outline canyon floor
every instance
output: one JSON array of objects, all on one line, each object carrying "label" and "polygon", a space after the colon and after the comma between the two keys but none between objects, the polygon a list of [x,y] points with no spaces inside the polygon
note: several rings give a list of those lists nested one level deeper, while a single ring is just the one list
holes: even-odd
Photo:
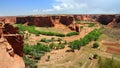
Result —
[{"label": "canyon floor", "polygon": [[[90,57],[91,57],[95,54],[96,54],[102,58],[110,58],[110,60],[113,56],[114,58],[114,60],[120,61],[120,57],[119,52],[120,52],[120,48],[118,47],[119,46],[120,46],[120,42],[119,44],[120,39],[112,38],[106,35],[107,34],[102,34],[98,40],[97,43],[98,41],[100,45],[99,48],[96,49],[92,48],[94,41],[92,41],[88,44],[85,46],[84,46],[79,50],[75,50],[75,52],[72,52],[70,48],[69,48],[67,43],[67,46],[66,44],[64,49],[54,50],[53,50],[50,52],[45,53],[38,62],[37,64],[38,68],[98,68],[98,59],[95,59],[91,60]],[[79,40],[79,39],[84,37],[86,35],[91,31],[96,28],[100,28],[98,27],[85,27],[80,31],[79,35],[72,36],[68,37],[63,37],[62,40],[64,40],[68,42],[68,43],[73,41],[75,40]],[[49,31],[53,31],[63,33],[67,33],[72,31],[66,28],[68,27],[66,27],[61,25],[57,25],[57,27],[51,28],[45,27],[35,28],[38,30]],[[61,37],[53,36],[48,36],[44,35],[36,36],[33,34],[32,34],[25,43],[30,43],[28,44],[33,45],[40,41],[40,39],[45,38],[49,39],[53,37],[56,39]],[[112,43],[113,46],[110,46],[106,44],[103,43]],[[50,60],[48,61],[47,62],[48,56],[50,56]],[[111,48],[112,47],[114,51],[113,51],[107,48]],[[43,43],[41,44],[47,44],[45,43],[41,42]],[[116,46],[113,45],[118,45],[118,46]],[[119,31],[120,30],[116,31],[119,32]],[[62,28],[60,29],[57,28]],[[116,49],[117,47],[117,51]],[[118,35],[119,37],[119,34]]]}]

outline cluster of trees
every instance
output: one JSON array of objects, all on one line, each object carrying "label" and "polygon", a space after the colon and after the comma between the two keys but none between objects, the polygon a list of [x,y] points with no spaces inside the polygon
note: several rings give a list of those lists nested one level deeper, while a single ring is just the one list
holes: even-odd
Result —
[{"label": "cluster of trees", "polygon": [[82,46],[84,46],[89,43],[89,42],[94,40],[95,41],[98,39],[101,34],[102,34],[101,29],[95,29],[89,33],[83,38],[79,39],[81,40],[76,40],[72,42],[71,41],[68,47],[70,47],[72,50],[77,49],[79,50]]},{"label": "cluster of trees", "polygon": [[79,35],[79,33],[77,32],[69,32],[71,33],[67,33],[66,36],[68,36]]},{"label": "cluster of trees", "polygon": [[20,31],[24,32],[26,30],[31,33],[37,35],[35,36],[39,36],[39,34],[47,35],[50,36],[54,36],[65,37],[65,34],[57,33],[53,32],[49,32],[39,31],[35,29],[35,26],[24,26],[21,24],[17,24],[17,26],[20,30]]},{"label": "cluster of trees", "polygon": [[[39,59],[40,61],[42,54],[43,56],[45,52],[49,52],[54,49],[56,50],[61,49],[63,49],[67,43],[65,40],[63,43],[61,38],[59,38],[56,40],[53,38],[50,39],[51,42],[53,42],[48,45],[44,45],[40,43],[38,43],[35,45],[31,45],[25,44],[24,47],[24,52],[26,55],[25,54],[24,59],[26,67],[27,68],[31,67],[34,68],[34,67],[37,68],[36,66],[38,66],[36,64]],[[45,42],[48,40],[45,38],[43,38],[42,41]],[[54,41],[58,41],[58,44],[55,44]]]},{"label": "cluster of trees", "polygon": [[35,29],[35,26],[24,26],[21,24],[16,24],[16,26],[20,29],[18,30],[23,31],[20,33],[22,33],[26,30],[31,33],[37,35],[35,36],[39,36],[39,34],[50,36],[55,36],[62,37],[69,36],[78,35],[80,33],[76,32],[72,32],[65,34],[57,33],[53,32],[49,32],[39,31]]},{"label": "cluster of trees", "polygon": [[[49,46],[51,50],[54,49],[58,50],[59,49],[63,49],[67,43],[68,42],[64,41],[60,38],[59,37],[56,41],[53,37],[50,39],[42,38],[40,42],[50,43],[50,45]],[[59,42],[55,44],[54,42],[58,41],[56,42]],[[49,42],[53,42],[51,43]]]},{"label": "cluster of trees", "polygon": [[26,54],[23,58],[25,62],[26,68],[32,67],[33,68],[37,68],[36,62],[37,64],[38,60],[40,60],[42,55],[46,52],[49,52],[51,50],[49,46],[38,43],[35,45],[31,46],[27,44],[24,45],[24,53]]}]

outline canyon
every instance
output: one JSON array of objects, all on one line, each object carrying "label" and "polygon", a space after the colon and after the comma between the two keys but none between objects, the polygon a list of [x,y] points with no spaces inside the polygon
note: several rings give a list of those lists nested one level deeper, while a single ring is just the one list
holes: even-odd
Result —
[{"label": "canyon", "polygon": [[0,17],[0,21],[4,21],[5,23],[9,23],[13,24],[15,23],[19,24],[34,25],[40,27],[54,27],[56,23],[57,24],[58,24],[60,23],[64,25],[68,26],[75,23],[77,21],[93,21],[98,22],[102,24],[108,25],[108,27],[114,25],[116,23],[120,23],[120,16],[119,14],[117,15],[118,14],[114,15],[101,15],[97,14],[99,15],[92,14],[94,15],[90,14],[92,15],[39,15],[33,16],[35,15],[29,16],[12,16]]}]

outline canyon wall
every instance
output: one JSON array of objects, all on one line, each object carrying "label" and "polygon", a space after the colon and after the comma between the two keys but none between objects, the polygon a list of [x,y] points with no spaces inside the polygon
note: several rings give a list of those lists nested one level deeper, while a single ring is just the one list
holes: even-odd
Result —
[{"label": "canyon wall", "polygon": [[74,17],[70,16],[48,16],[44,17],[16,17],[16,23],[20,24],[21,23],[22,24],[33,25],[41,27],[52,27],[56,24],[61,23],[67,26],[71,24],[75,21]]},{"label": "canyon wall", "polygon": [[8,23],[13,24],[16,22],[16,17],[14,16],[8,16],[6,17],[0,17],[0,22],[4,22]]},{"label": "canyon wall", "polygon": [[[120,15],[119,14],[117,15],[118,14],[114,15],[98,15],[100,14],[96,15],[98,14],[94,15],[96,14],[91,15],[93,14],[90,14],[86,15],[88,14],[84,15],[79,15],[75,14],[77,15],[50,15],[46,16],[48,15],[44,16],[45,15],[41,16],[23,16],[9,17],[0,17],[0,21],[5,21],[7,24],[7,22],[12,23],[25,24],[30,25],[34,25],[40,27],[54,27],[56,23],[57,24],[60,23],[64,25],[69,26],[71,24],[75,23],[76,20],[88,21],[99,22],[99,23],[107,25],[107,24],[115,22],[113,23],[119,23],[120,21]],[[112,25],[114,24],[109,24]]]},{"label": "canyon wall", "polygon": [[21,35],[20,36],[19,31],[17,27],[13,27],[11,24],[7,23],[1,23],[0,21],[0,68],[10,68],[8,67],[13,68],[25,68],[25,66],[24,62],[22,58],[23,56],[23,35]]}]

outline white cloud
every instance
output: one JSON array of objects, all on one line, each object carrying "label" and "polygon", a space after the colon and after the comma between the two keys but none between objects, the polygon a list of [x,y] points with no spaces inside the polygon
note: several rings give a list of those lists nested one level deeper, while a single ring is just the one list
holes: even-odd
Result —
[{"label": "white cloud", "polygon": [[[94,13],[92,14],[104,13],[102,14],[106,13],[104,14],[110,13],[108,14],[113,13],[120,13],[118,9],[118,7],[115,7],[119,4],[117,2],[110,0],[111,1],[106,0],[108,1],[100,0],[102,1],[94,0],[53,0],[56,2],[52,3],[52,4],[51,8],[46,9],[42,10],[41,9],[41,13],[70,13],[75,14],[73,13],[84,14],[88,14],[86,13],[90,14]],[[33,12],[40,12],[40,10],[36,9],[37,10],[33,10]],[[109,7],[110,5],[110,9]]]},{"label": "white cloud", "polygon": [[53,5],[53,9],[57,10],[61,10],[62,9],[61,6],[56,6],[58,5],[54,6]]},{"label": "white cloud", "polygon": [[[55,0],[55,4],[52,4],[54,5],[50,8],[43,10],[43,12],[47,12],[56,11],[63,11],[64,10],[65,11],[70,10],[74,10],[78,9],[87,8],[87,4],[85,3],[76,2],[76,0]],[[78,1],[79,0],[77,0],[77,1]]]},{"label": "white cloud", "polygon": [[77,9],[86,8],[88,5],[85,3],[83,3],[77,0],[54,0],[59,3],[57,4],[64,9]]}]

